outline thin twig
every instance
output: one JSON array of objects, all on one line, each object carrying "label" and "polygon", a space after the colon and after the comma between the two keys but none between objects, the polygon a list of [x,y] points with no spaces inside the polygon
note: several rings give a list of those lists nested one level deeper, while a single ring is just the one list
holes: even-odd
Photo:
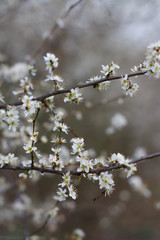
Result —
[{"label": "thin twig", "polygon": [[29,62],[35,59],[39,54],[42,50],[47,44],[48,43],[50,38],[57,29],[61,27],[60,26],[59,22],[65,20],[65,18],[67,18],[73,8],[74,8],[82,2],[84,0],[80,0],[76,2],[69,6],[67,10],[62,13],[58,19],[53,25],[50,30],[48,34],[42,41],[34,52],[30,55],[29,60]]},{"label": "thin twig", "polygon": [[50,213],[45,220],[41,227],[34,231],[30,236],[34,235],[41,232],[43,229],[44,231],[44,229],[47,225],[51,217]]},{"label": "thin twig", "polygon": [[[39,115],[40,109],[38,109],[34,120],[33,121],[33,136],[35,131],[35,126],[38,115]],[[31,154],[32,167],[33,169],[34,163],[34,151],[32,151]],[[34,146],[35,142],[32,140],[32,149]]]},{"label": "thin twig", "polygon": [[[39,101],[43,102],[46,98],[48,98],[52,96],[58,95],[70,92],[72,90],[70,89],[81,88],[85,88],[90,86],[94,86],[102,82],[109,81],[117,80],[123,78],[121,77],[125,77],[126,74],[121,74],[123,75],[117,75],[104,78],[101,79],[93,82],[85,83],[80,84],[72,86],[73,87],[62,89],[64,90],[56,90],[50,93],[48,93],[39,97],[36,97],[31,100],[35,101]],[[19,106],[23,104],[23,102],[22,101],[18,101],[13,103],[8,104],[4,104],[0,106],[0,109],[5,109],[9,106]],[[138,72],[127,73],[128,77],[133,77],[141,75],[143,75],[148,71],[136,71]]]},{"label": "thin twig", "polygon": [[102,197],[105,193],[105,191],[102,191],[98,196],[93,199],[93,201],[95,201]]}]

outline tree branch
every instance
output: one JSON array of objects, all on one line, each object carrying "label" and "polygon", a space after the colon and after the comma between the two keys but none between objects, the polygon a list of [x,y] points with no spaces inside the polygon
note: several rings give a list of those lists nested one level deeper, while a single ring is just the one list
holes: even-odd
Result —
[{"label": "tree branch", "polygon": [[[64,170],[60,171],[54,169],[48,168],[43,168],[34,166],[32,167],[17,166],[5,165],[0,168],[0,170],[2,170],[23,171],[27,171],[34,170],[43,173],[50,173],[55,174],[62,175],[68,172],[68,170]],[[126,168],[126,166],[122,164],[120,165],[112,165],[108,167],[105,167],[97,169],[90,169],[90,170],[87,174],[91,173],[92,174],[99,174],[102,172],[117,170]],[[152,153],[154,154],[147,155],[144,157],[138,158],[129,162],[132,164],[136,164],[141,162],[144,161],[160,157],[160,152],[156,152],[158,153]],[[82,174],[86,174],[86,172],[82,171],[81,172],[77,172],[77,170],[72,170],[74,171],[70,171],[70,174],[76,176],[78,176]]]},{"label": "tree branch", "polygon": [[65,20],[63,19],[67,18],[73,8],[74,8],[82,2],[84,0],[78,0],[78,1],[69,6],[66,11],[64,11],[53,25],[50,30],[48,34],[42,41],[37,48],[29,57],[29,62],[37,57],[42,50],[47,44],[48,43],[50,38],[57,29],[61,27],[60,26],[59,22]]},{"label": "tree branch", "polygon": [[[85,88],[91,86],[95,86],[100,83],[103,82],[107,81],[111,81],[120,79],[126,75],[127,74],[122,74],[124,75],[117,75],[104,78],[101,79],[93,82],[85,83],[80,84],[72,86],[73,87],[62,89],[64,90],[56,90],[52,92],[46,94],[39,97],[36,97],[31,100],[35,101],[35,100],[43,102],[46,98],[48,98],[52,96],[58,95],[70,92],[72,90],[70,89],[81,88]],[[23,104],[22,101],[18,101],[10,104],[4,104],[0,106],[0,109],[5,109],[9,106],[19,106]],[[133,77],[141,75],[143,75],[148,71],[136,71],[138,72],[127,73],[128,77]]]}]

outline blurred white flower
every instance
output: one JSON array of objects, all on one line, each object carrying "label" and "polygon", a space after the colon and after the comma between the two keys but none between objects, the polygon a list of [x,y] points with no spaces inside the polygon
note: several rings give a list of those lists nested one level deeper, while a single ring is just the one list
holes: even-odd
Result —
[{"label": "blurred white flower", "polygon": [[[73,233],[75,235],[78,237],[80,237],[82,239],[86,236],[83,230],[79,228],[78,228],[74,230]],[[79,240],[80,240],[80,239],[79,238]]]},{"label": "blurred white flower", "polygon": [[133,154],[133,158],[136,158],[134,159],[138,158],[143,157],[147,155],[147,152],[145,148],[144,147],[140,147],[140,146],[136,148]]},{"label": "blurred white flower", "polygon": [[126,118],[123,114],[119,113],[117,113],[111,118],[110,123],[110,125],[107,129],[106,127],[105,134],[107,135],[111,135],[115,133],[117,131],[115,130],[120,130],[125,127],[128,123],[128,122]]},{"label": "blurred white flower", "polygon": [[143,182],[142,178],[139,176],[134,176],[130,177],[128,181],[131,187],[140,194],[146,198],[150,198],[152,194],[152,193]]}]

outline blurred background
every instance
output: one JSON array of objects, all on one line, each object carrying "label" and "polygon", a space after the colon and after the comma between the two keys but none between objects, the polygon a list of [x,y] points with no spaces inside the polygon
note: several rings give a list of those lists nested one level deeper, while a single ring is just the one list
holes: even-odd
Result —
[{"label": "blurred background", "polygon": [[[47,52],[53,52],[59,59],[59,67],[56,72],[61,75],[64,80],[64,85],[68,87],[86,81],[94,75],[100,75],[101,65],[106,65],[114,61],[121,67],[117,74],[129,73],[134,66],[139,64],[144,60],[146,47],[149,43],[160,40],[160,1],[156,0],[120,0],[83,0],[69,12],[68,16],[65,15],[67,8],[77,1],[63,0],[0,0],[0,73],[1,79],[0,86],[5,98],[9,102],[16,100],[16,96],[11,96],[11,91],[18,87],[18,81],[25,71],[27,61],[34,63],[37,70],[37,75],[33,80],[35,87],[35,96],[39,96],[47,90],[51,91],[51,85],[45,85],[43,81],[46,77],[46,72],[43,57]],[[134,158],[159,151],[160,135],[160,113],[159,109],[160,103],[159,91],[160,87],[159,79],[148,78],[147,76],[140,76],[134,80],[141,86],[135,97],[124,97],[119,80],[112,82],[109,90],[102,92],[91,87],[83,90],[84,101],[79,106],[64,104],[60,96],[56,98],[56,107],[66,108],[68,114],[66,122],[74,129],[77,135],[85,139],[86,148],[96,155],[110,154],[119,152],[130,158]],[[135,240],[156,240],[160,239],[160,230],[159,226],[160,216],[160,195],[159,186],[160,176],[159,172],[160,160],[152,160],[138,165],[137,178],[133,179],[135,187],[118,171],[115,175],[115,190],[110,197],[102,197],[94,202],[93,199],[100,194],[99,185],[83,180],[79,188],[79,197],[75,204],[71,203],[67,206],[63,206],[60,222],[57,228],[52,226],[44,230],[40,235],[61,237],[67,233],[71,233],[76,228],[82,228],[86,235],[86,239],[115,240]],[[33,204],[40,207],[46,200],[46,205],[52,200],[52,196],[56,190],[59,179],[42,177],[39,181],[32,185],[28,180],[25,192],[31,197]],[[23,233],[23,223],[19,220],[13,218],[9,225],[4,224],[5,214],[1,210],[0,217],[2,235],[19,236]],[[47,153],[49,148],[47,143],[43,143],[43,151]],[[40,125],[45,121],[47,117],[40,115]],[[57,21],[56,29],[51,35],[50,32]],[[112,119],[117,115],[116,124]],[[11,174],[15,180],[17,174]],[[1,151],[4,151],[4,146],[1,146]],[[13,220],[17,221],[16,227]],[[34,52],[39,49],[38,53]],[[43,43],[43,47],[39,48]]]}]

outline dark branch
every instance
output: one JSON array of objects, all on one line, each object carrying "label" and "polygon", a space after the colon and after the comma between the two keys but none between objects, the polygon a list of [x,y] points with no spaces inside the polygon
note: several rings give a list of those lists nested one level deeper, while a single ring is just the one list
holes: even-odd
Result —
[{"label": "dark branch", "polygon": [[[66,88],[62,90],[56,90],[50,93],[48,93],[39,97],[37,97],[33,98],[34,102],[35,100],[43,102],[46,98],[53,96],[62,94],[67,93],[71,91],[71,89],[80,88],[85,88],[90,86],[94,86],[102,82],[109,81],[117,80],[120,79],[126,75],[127,74],[122,74],[124,75],[117,75],[104,78],[101,79],[93,82],[79,84],[71,87],[70,88]],[[0,109],[5,109],[9,106],[19,106],[23,104],[22,101],[18,101],[10,104],[4,104],[0,106]],[[140,75],[143,75],[147,72],[145,71],[136,71],[138,72],[127,73],[128,77],[132,77]]]},{"label": "dark branch", "polygon": [[[34,170],[43,173],[49,173],[61,175],[65,174],[68,170],[64,170],[60,171],[54,169],[38,167],[34,166],[33,167],[15,166],[5,165],[0,168],[0,169],[4,170],[8,170],[17,171],[15,170],[22,171],[27,171]],[[100,174],[101,172],[117,170],[121,169],[126,168],[126,166],[122,164],[123,165],[115,165],[107,167],[105,167],[97,169],[90,169],[89,173],[94,174]],[[158,153],[155,153],[148,155],[144,157],[138,158],[130,162],[131,163],[136,164],[141,162],[144,161],[160,157],[160,152],[156,152]],[[70,174],[73,175],[78,176],[82,174],[86,174],[86,172],[82,171],[81,172],[77,172],[77,170],[70,171]]]}]

